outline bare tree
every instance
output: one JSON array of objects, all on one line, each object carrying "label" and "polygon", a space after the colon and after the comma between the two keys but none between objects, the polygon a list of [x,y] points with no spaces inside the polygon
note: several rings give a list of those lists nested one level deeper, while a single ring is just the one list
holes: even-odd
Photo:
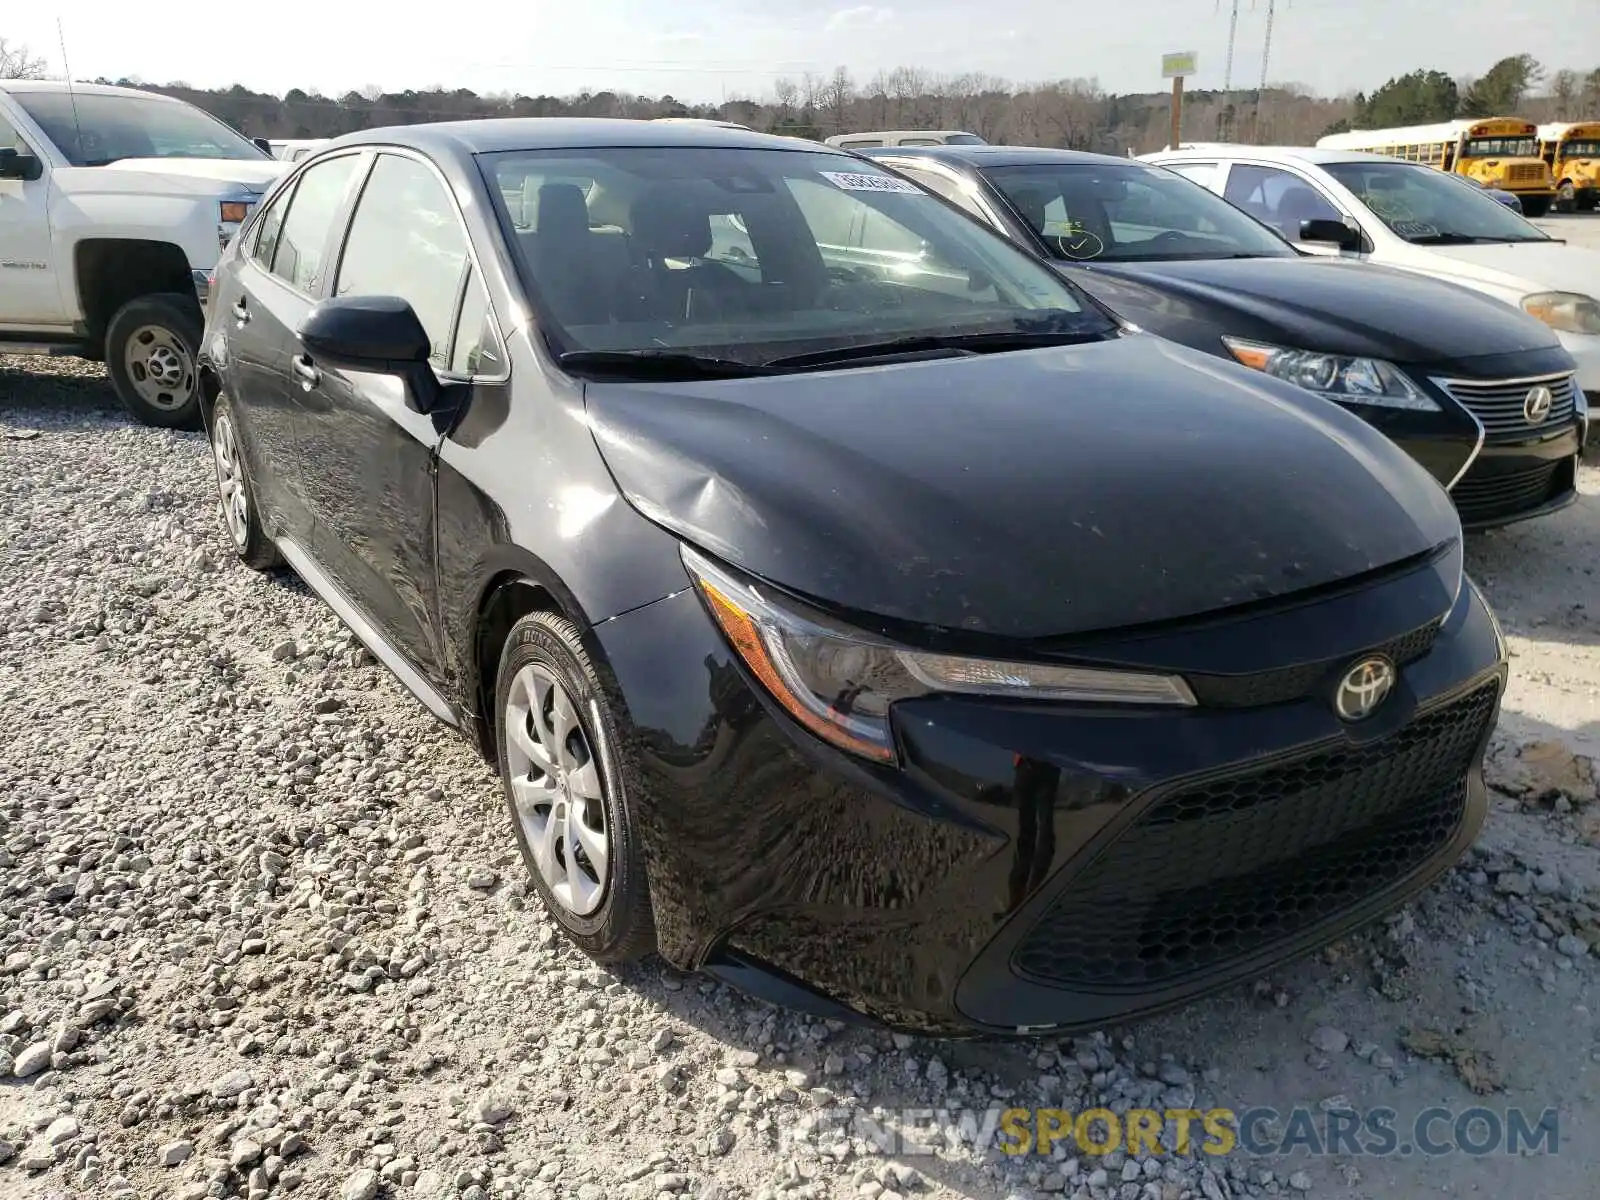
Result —
[{"label": "bare tree", "polygon": [[799,93],[798,85],[791,79],[783,77],[776,80],[773,90],[779,119],[785,121],[792,118]]},{"label": "bare tree", "polygon": [[41,79],[45,77],[48,69],[46,61],[42,58],[31,55],[27,46],[8,42],[6,38],[0,37],[0,79]]},{"label": "bare tree", "polygon": [[1576,102],[1582,90],[1582,79],[1577,71],[1569,69],[1556,71],[1551,82],[1551,99],[1553,103],[1555,120],[1566,120],[1572,117]]},{"label": "bare tree", "polygon": [[856,94],[854,84],[846,68],[840,65],[834,71],[822,90],[822,97],[828,109],[833,126],[833,133],[842,133],[847,131],[847,118]]}]

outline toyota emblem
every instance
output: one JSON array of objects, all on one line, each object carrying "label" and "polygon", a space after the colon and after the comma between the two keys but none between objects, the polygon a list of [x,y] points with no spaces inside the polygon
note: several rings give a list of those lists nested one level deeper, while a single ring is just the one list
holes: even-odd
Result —
[{"label": "toyota emblem", "polygon": [[1524,397],[1523,412],[1528,423],[1534,425],[1542,423],[1549,415],[1553,407],[1554,397],[1550,387],[1540,385],[1529,390]]},{"label": "toyota emblem", "polygon": [[1365,719],[1378,709],[1391,691],[1396,679],[1395,667],[1387,658],[1376,656],[1357,662],[1341,679],[1335,695],[1335,706],[1339,716],[1346,721],[1353,722]]}]

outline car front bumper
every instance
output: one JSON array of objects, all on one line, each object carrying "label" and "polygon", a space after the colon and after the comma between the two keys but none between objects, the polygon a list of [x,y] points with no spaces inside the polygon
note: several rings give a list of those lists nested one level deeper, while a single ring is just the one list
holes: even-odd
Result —
[{"label": "car front bumper", "polygon": [[[937,1033],[1010,1033],[1080,1029],[1181,1004],[1332,939],[1399,903],[1453,863],[1477,833],[1485,803],[1480,764],[1505,678],[1504,644],[1483,599],[1464,581],[1452,608],[1432,567],[1323,600],[1129,643],[1131,654],[1170,653],[1176,667],[1233,662],[1241,677],[1208,674],[1201,708],[1178,711],[1006,703],[984,698],[943,697],[901,702],[894,711],[902,765],[882,768],[843,755],[792,724],[747,674],[690,590],[597,627],[629,745],[628,790],[645,848],[661,952],[679,968],[706,970],[779,1002],[836,1017],[859,1013],[896,1027]],[[1378,714],[1352,726],[1335,716],[1327,694],[1354,657],[1383,643],[1402,664],[1399,683]]]}]

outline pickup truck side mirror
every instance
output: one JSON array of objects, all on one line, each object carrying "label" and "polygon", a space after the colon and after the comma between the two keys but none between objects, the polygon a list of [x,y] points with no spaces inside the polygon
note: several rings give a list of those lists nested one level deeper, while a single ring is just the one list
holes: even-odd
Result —
[{"label": "pickup truck side mirror", "polygon": [[42,177],[42,161],[32,153],[25,153],[9,148],[0,148],[0,180],[11,180],[32,181]]},{"label": "pickup truck side mirror", "polygon": [[319,302],[308,313],[297,332],[308,356],[316,363],[355,371],[394,375],[405,381],[407,406],[422,414],[429,414],[440,405],[444,390],[429,361],[432,351],[431,340],[409,302],[396,296],[340,296]]},{"label": "pickup truck side mirror", "polygon": [[1300,228],[1300,240],[1304,241],[1334,243],[1343,251],[1359,251],[1362,246],[1362,234],[1341,220],[1322,218],[1302,220]]}]

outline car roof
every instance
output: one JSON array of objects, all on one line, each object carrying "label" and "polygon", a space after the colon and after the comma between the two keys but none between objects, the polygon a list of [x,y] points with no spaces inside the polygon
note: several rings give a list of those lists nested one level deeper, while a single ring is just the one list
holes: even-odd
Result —
[{"label": "car roof", "polygon": [[484,119],[381,127],[348,134],[332,140],[328,148],[361,145],[397,145],[435,154],[470,155],[520,150],[677,147],[783,150],[808,149],[818,153],[839,154],[838,150],[816,143],[797,144],[796,139],[709,124],[668,121],[565,117]]},{"label": "car roof", "polygon": [[63,93],[69,91],[76,95],[101,95],[122,96],[181,104],[181,100],[155,92],[121,86],[83,83],[69,83],[59,80],[18,80],[0,79],[0,91],[14,94],[37,93]]},{"label": "car roof", "polygon": [[931,159],[937,161],[966,164],[978,168],[1035,164],[1039,163],[1130,164],[1139,160],[1108,155],[1054,148],[1000,145],[940,145],[930,146],[870,148],[861,151],[865,156],[876,159],[899,157]]},{"label": "car roof", "polygon": [[1263,146],[1218,143],[1206,145],[1159,151],[1139,156],[1142,160],[1152,162],[1175,161],[1199,158],[1210,160],[1218,157],[1297,160],[1315,165],[1350,162],[1396,162],[1403,161],[1390,156],[1366,152],[1291,146]]}]

